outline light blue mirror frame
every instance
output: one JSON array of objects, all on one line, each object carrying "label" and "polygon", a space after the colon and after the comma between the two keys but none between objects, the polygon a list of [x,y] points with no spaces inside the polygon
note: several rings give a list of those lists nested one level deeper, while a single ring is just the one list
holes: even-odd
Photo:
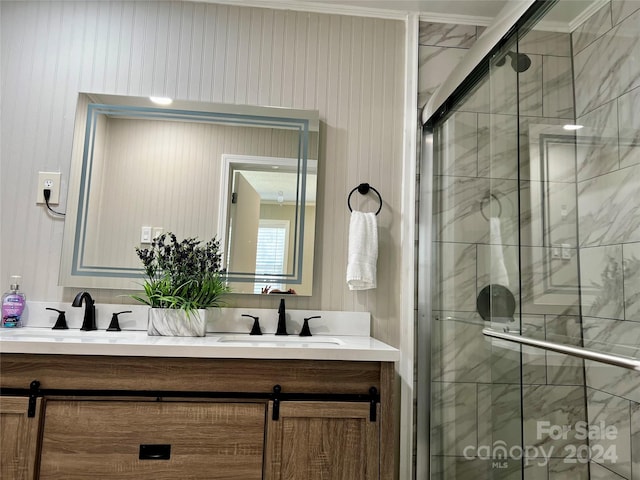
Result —
[{"label": "light blue mirror frame", "polygon": [[[86,254],[92,236],[91,227],[94,223],[89,215],[96,207],[91,208],[91,188],[98,188],[102,179],[96,175],[94,157],[99,139],[99,122],[105,118],[134,119],[212,124],[230,126],[285,130],[293,132],[296,144],[291,146],[297,154],[296,193],[292,260],[285,273],[267,276],[272,283],[302,284],[305,225],[309,220],[315,222],[315,217],[307,220],[305,213],[308,165],[310,154],[310,135],[315,135],[312,158],[317,159],[317,136],[319,128],[318,112],[314,111],[182,101],[174,101],[171,106],[153,106],[148,99],[139,97],[127,97],[97,94],[80,94],[76,116],[76,127],[74,135],[74,151],[70,176],[68,204],[60,276],[60,284],[64,286],[113,288],[129,290],[138,290],[143,274],[141,267],[112,264],[101,264]],[[227,271],[228,282],[264,282],[266,274],[258,272],[241,272]],[[217,238],[227,238],[229,232],[216,232]],[[212,218],[211,223],[222,224],[219,219],[216,223]],[[228,199],[218,199],[223,204]],[[218,188],[217,181],[212,188]]]}]

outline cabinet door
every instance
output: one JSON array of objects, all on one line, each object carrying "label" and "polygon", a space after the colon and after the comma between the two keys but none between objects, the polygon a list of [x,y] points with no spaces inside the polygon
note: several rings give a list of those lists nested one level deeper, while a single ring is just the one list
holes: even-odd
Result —
[{"label": "cabinet door", "polygon": [[324,402],[281,402],[279,410],[279,420],[272,420],[272,402],[268,418],[266,476],[267,480],[288,480],[292,479],[319,480],[370,480],[379,478],[379,423],[370,421],[370,406],[364,403]]},{"label": "cabinet door", "polygon": [[260,403],[149,402],[133,401],[60,401],[51,400],[47,402],[43,432],[40,478],[66,480],[95,478],[108,479],[136,479],[173,480],[183,478],[193,480],[231,479],[244,480],[262,478],[264,428],[266,404]]},{"label": "cabinet door", "polygon": [[28,405],[28,397],[0,396],[0,478],[16,480],[31,480],[37,477],[36,474],[38,441],[42,407],[42,399],[38,398],[36,402],[36,415],[29,418],[27,413]]}]

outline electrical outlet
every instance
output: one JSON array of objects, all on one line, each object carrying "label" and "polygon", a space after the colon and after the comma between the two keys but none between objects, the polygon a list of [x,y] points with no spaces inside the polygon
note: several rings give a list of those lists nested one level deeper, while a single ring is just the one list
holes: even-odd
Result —
[{"label": "electrical outlet", "polygon": [[49,189],[51,194],[49,200],[49,205],[58,205],[59,203],[61,172],[38,172],[37,197],[36,204],[45,204],[44,191],[45,189]]}]

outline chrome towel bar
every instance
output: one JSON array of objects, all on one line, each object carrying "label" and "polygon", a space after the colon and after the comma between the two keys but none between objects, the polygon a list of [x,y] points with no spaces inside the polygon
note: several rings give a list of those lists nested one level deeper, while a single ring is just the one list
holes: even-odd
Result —
[{"label": "chrome towel bar", "polygon": [[536,347],[572,356],[595,361],[638,371],[640,371],[640,360],[632,358],[600,352],[579,347],[565,345],[558,343],[524,337],[520,335],[501,332],[485,327],[482,331],[483,335],[508,341],[524,345]]}]

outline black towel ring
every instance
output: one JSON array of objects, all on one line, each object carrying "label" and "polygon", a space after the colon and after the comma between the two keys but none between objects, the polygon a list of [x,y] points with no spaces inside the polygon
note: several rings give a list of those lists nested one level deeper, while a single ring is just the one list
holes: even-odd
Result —
[{"label": "black towel ring", "polygon": [[353,212],[350,202],[352,194],[357,190],[361,195],[365,195],[370,191],[368,190],[372,190],[377,194],[379,201],[379,207],[375,213],[375,216],[379,214],[382,208],[383,203],[382,198],[379,192],[375,188],[371,186],[367,183],[362,183],[350,191],[348,198],[348,207],[350,212]]},{"label": "black towel ring", "polygon": [[499,209],[497,217],[501,217],[502,213],[502,205],[499,199],[495,194],[491,193],[487,193],[487,195],[481,200],[480,205],[480,211],[481,215],[485,218],[485,220],[489,221],[489,219],[485,214],[483,210],[486,201],[490,204],[492,199],[494,199],[498,204]]}]

